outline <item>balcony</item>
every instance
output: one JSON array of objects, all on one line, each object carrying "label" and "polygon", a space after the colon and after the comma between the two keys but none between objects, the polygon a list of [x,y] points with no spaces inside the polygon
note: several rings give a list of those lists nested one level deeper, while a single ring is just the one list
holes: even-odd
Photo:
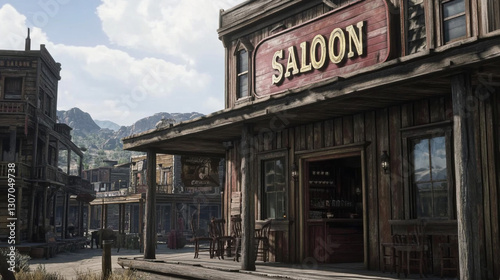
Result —
[{"label": "balcony", "polygon": [[54,126],[54,130],[61,135],[67,138],[67,139],[71,140],[71,136],[70,131],[71,133],[72,128],[65,124],[60,123],[56,123]]},{"label": "balcony", "polygon": [[[19,162],[15,162],[14,161],[16,173],[15,171],[16,178],[20,179],[21,178],[25,179],[29,179],[31,175],[30,172],[30,168],[27,164]],[[8,171],[9,167],[8,165],[12,163],[13,162],[6,162],[2,161],[1,163],[0,161],[0,177],[1,179],[5,179],[7,178],[9,173]]]},{"label": "balcony", "polygon": [[0,114],[18,115],[22,115],[27,114],[30,116],[34,116],[35,114],[35,107],[28,103],[29,102],[21,101],[10,101],[2,100],[4,101],[0,101]]},{"label": "balcony", "polygon": [[37,180],[54,183],[58,183],[64,185],[68,184],[68,175],[60,170],[56,167],[48,165],[44,166],[38,166],[36,167],[35,178]]}]

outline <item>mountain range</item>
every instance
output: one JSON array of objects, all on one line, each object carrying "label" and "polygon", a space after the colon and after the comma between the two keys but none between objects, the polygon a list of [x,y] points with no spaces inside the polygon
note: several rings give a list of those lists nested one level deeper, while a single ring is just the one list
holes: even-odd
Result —
[{"label": "mountain range", "polygon": [[130,126],[121,126],[113,122],[105,120],[93,120],[90,114],[76,107],[66,111],[57,111],[58,123],[64,123],[72,127],[72,140],[77,146],[82,147],[85,152],[84,157],[84,169],[95,168],[100,166],[104,160],[115,160],[121,163],[129,162],[131,156],[136,153],[127,151],[123,151],[123,146],[121,139],[125,137],[155,128],[157,123],[162,119],[175,123],[181,122],[203,116],[203,114],[195,112],[187,113],[171,113],[161,112],[145,118],[140,119]]}]

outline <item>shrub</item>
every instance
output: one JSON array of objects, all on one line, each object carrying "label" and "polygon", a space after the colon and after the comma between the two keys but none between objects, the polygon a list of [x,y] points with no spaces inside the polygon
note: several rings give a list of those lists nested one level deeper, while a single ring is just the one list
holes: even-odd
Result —
[{"label": "shrub", "polygon": [[[15,270],[16,272],[25,271],[29,271],[29,264],[30,256],[21,254],[16,248],[15,253]],[[1,250],[0,248],[0,252],[8,261],[11,257],[7,255],[11,251],[7,248],[2,248]]]}]

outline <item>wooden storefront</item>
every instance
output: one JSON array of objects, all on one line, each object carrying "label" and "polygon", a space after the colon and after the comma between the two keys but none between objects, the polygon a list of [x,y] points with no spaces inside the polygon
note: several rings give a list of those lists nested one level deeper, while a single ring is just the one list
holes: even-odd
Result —
[{"label": "wooden storefront", "polygon": [[[460,274],[463,279],[498,279],[500,272],[499,211],[500,101],[498,93],[500,89],[500,30],[498,8],[492,1],[382,1],[276,1],[261,0],[245,2],[221,13],[218,33],[226,52],[226,109],[200,119],[124,138],[124,148],[132,150],[226,156],[226,167],[223,212],[227,221],[233,213],[234,193],[241,193],[244,232],[250,233],[265,220],[272,220],[270,261],[310,264],[338,262],[363,262],[368,269],[381,269],[383,261],[382,243],[388,243],[401,226],[418,219],[426,220],[431,250],[428,271],[440,275],[439,243],[458,243]],[[251,268],[252,264],[244,262],[241,267]]]}]

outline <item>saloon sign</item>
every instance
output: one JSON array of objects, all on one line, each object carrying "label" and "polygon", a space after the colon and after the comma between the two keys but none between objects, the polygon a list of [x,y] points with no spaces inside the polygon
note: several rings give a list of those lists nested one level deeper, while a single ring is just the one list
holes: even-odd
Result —
[{"label": "saloon sign", "polygon": [[385,0],[358,0],[352,4],[335,9],[329,13],[298,26],[289,29],[261,41],[256,47],[254,61],[254,77],[255,85],[254,89],[256,97],[263,97],[293,89],[300,88],[317,82],[344,75],[371,65],[383,62],[388,58],[390,50],[389,25],[389,12]]}]

